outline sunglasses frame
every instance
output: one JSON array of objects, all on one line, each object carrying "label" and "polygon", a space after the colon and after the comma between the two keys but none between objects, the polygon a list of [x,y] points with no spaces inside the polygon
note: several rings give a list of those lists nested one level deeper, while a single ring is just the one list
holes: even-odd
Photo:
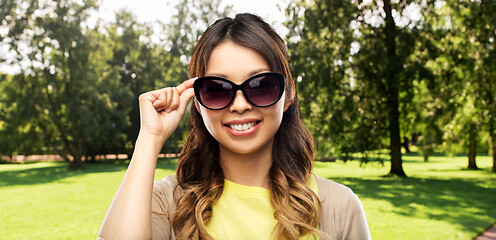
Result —
[{"label": "sunglasses frame", "polygon": [[[214,76],[206,76],[198,78],[194,83],[194,87],[195,97],[200,104],[204,107],[211,110],[221,110],[231,105],[235,98],[238,90],[241,90],[246,100],[252,105],[258,107],[268,107],[273,105],[280,100],[285,89],[285,79],[284,75],[279,73],[273,72],[263,72],[265,73],[260,73],[252,76],[244,81],[240,85],[236,84],[228,79],[222,77]],[[281,86],[279,90],[278,96],[275,101],[267,105],[259,105],[255,104],[247,97],[247,93],[245,91],[245,84],[254,79],[263,76],[267,76],[265,75],[270,75],[275,76]],[[232,97],[226,106],[219,108],[212,108],[205,105],[200,97],[199,89],[200,87],[200,83],[207,80],[220,80],[225,82],[229,84],[233,87],[233,91],[234,93]]]}]

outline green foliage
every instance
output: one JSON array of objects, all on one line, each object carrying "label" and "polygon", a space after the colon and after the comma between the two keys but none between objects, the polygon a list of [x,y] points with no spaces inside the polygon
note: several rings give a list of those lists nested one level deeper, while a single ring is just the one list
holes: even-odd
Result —
[{"label": "green foliage", "polygon": [[[33,112],[29,108],[21,107],[23,103],[28,103],[31,101],[31,97],[22,91],[27,83],[25,76],[15,75],[0,75],[0,103],[0,155],[5,155],[9,156],[21,154],[41,154],[46,151],[42,135],[41,129],[30,121],[34,116]],[[25,104],[26,107],[31,105]]]},{"label": "green foliage", "polygon": [[[426,90],[422,96],[417,98],[421,106],[429,106],[425,111],[417,111],[424,115],[417,127],[423,125],[431,129],[437,129],[443,132],[442,138],[443,142],[442,146],[446,152],[457,153],[466,153],[470,151],[469,146],[478,146],[476,152],[488,152],[488,142],[492,142],[493,153],[495,145],[492,139],[496,139],[494,120],[493,116],[496,112],[496,106],[494,100],[496,94],[494,72],[495,63],[493,59],[495,43],[494,20],[496,16],[494,12],[496,5],[490,1],[444,1],[434,9],[442,17],[435,21],[431,22],[432,35],[431,40],[435,52],[427,62],[427,67],[436,75],[435,84],[428,82]],[[431,115],[426,118],[426,111]],[[425,99],[431,99],[430,103]],[[496,155],[492,156],[496,161]],[[441,143],[436,139],[437,144]]]},{"label": "green foliage", "polygon": [[[36,126],[36,132],[27,132],[32,134],[41,133],[42,137],[57,153],[66,158],[72,167],[80,167],[80,161],[90,136],[94,136],[98,123],[92,115],[92,99],[98,99],[100,92],[91,90],[90,86],[98,86],[98,81],[95,75],[95,67],[91,65],[90,56],[94,49],[92,39],[85,35],[82,24],[88,16],[88,10],[95,7],[95,2],[87,1],[81,4],[70,2],[24,2],[16,2],[13,8],[16,15],[10,15],[8,19],[12,20],[14,25],[6,25],[8,22],[2,22],[3,27],[9,28],[8,41],[10,49],[19,53],[18,62],[25,65],[21,73],[15,79],[23,84],[18,86],[19,96],[16,100],[23,99],[16,102],[18,107],[12,111],[21,111],[17,114],[23,118],[23,126]],[[9,119],[11,124],[15,126],[19,124],[15,119]],[[14,26],[24,26],[19,30]],[[44,9],[44,13],[37,10]]]},{"label": "green foliage", "polygon": [[[141,93],[154,90],[155,86],[157,80],[162,78],[163,67],[160,61],[160,46],[151,42],[153,33],[151,28],[144,24],[138,23],[135,16],[130,12],[123,10],[116,13],[116,17],[115,22],[105,26],[105,30],[104,34],[108,36],[107,41],[112,52],[111,57],[102,62],[104,66],[107,66],[118,71],[117,84],[122,89],[126,89],[130,92],[128,96],[121,96],[119,104],[122,109],[130,108],[122,118],[131,122],[122,130],[121,134],[124,134],[124,142],[121,142],[120,148],[114,149],[96,149],[95,154],[105,153],[109,150],[116,152],[125,152],[130,156],[139,131],[140,124],[138,98]],[[103,145],[99,145],[100,148],[108,146]]]},{"label": "green foliage", "polygon": [[[302,114],[309,123],[314,124],[310,128],[317,141],[317,151],[321,154],[359,152],[373,151],[389,145],[394,163],[391,170],[393,174],[404,175],[401,165],[400,146],[400,127],[404,131],[411,130],[412,115],[413,81],[422,75],[432,76],[424,66],[426,58],[417,58],[417,51],[421,51],[427,44],[424,37],[426,24],[422,21],[408,18],[407,8],[417,7],[424,18],[431,17],[426,5],[420,1],[396,2],[384,1],[380,2],[344,1],[316,1],[301,3],[293,1],[287,13],[291,18],[287,25],[290,29],[288,48],[304,110]],[[393,12],[400,13],[400,17],[408,19],[407,23],[396,23],[392,16]]]},{"label": "green foliage", "polygon": [[[292,1],[287,12],[289,20],[286,24],[290,30],[288,48],[303,108],[302,114],[316,141],[318,155],[341,154],[348,157],[348,152],[366,152],[389,146],[393,160],[399,158],[393,154],[399,152],[399,136],[418,145],[427,158],[438,146],[444,146],[444,150],[453,149],[453,144],[461,144],[467,150],[470,142],[479,142],[484,131],[488,131],[493,154],[496,152],[496,130],[494,118],[496,112],[494,78],[495,34],[496,4],[491,1],[326,1]],[[478,129],[470,134],[468,129]]]}]

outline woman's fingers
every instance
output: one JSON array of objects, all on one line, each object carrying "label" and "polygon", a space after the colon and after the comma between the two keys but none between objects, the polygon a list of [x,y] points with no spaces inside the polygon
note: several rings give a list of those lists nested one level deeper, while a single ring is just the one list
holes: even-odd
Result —
[{"label": "woman's fingers", "polygon": [[155,108],[159,108],[164,106],[166,102],[165,101],[165,88],[163,89],[156,90],[149,92],[150,98],[150,100]]},{"label": "woman's fingers", "polygon": [[177,88],[173,88],[172,98],[170,106],[168,108],[167,112],[171,112],[173,110],[177,109],[179,107],[180,103],[180,99],[179,92]]},{"label": "woman's fingers", "polygon": [[171,106],[174,95],[173,97],[174,93],[175,94],[173,89],[175,88],[166,88],[165,94],[166,92],[166,97],[165,95],[166,101],[165,108],[169,108]]},{"label": "woman's fingers", "polygon": [[193,87],[194,81],[198,78],[192,78],[190,79],[189,79],[185,81],[179,85],[177,87],[179,94],[181,95],[185,90]]},{"label": "woman's fingers", "polygon": [[155,109],[159,112],[163,110],[168,108],[170,105],[170,104],[172,97],[171,88],[166,88],[159,90],[160,92],[158,98],[154,104]]},{"label": "woman's fingers", "polygon": [[[149,92],[151,96],[147,99],[151,101],[153,106],[157,112],[164,111],[168,113],[172,111],[177,109],[184,104],[184,105],[188,105],[187,104],[193,95],[194,97],[193,85],[196,78],[188,79],[176,87],[170,87],[157,90]],[[187,89],[190,89],[185,96],[181,96]]]},{"label": "woman's fingers", "polygon": [[180,103],[181,103],[178,109],[181,113],[185,113],[184,112],[188,104],[189,100],[193,97],[195,93],[193,88],[189,88],[185,90],[184,90],[182,94],[180,96]]}]

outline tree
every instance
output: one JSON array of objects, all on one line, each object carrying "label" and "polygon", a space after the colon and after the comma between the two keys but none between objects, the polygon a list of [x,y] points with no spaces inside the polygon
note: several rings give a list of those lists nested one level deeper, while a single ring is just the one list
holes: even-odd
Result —
[{"label": "tree", "polygon": [[[391,164],[390,175],[407,176],[402,168],[400,122],[402,116],[400,110],[405,109],[411,104],[413,89],[412,84],[414,79],[421,79],[430,71],[424,67],[423,59],[414,57],[422,47],[427,16],[432,17],[432,13],[427,6],[433,1],[402,1],[393,3],[389,0],[379,1],[324,1],[316,0],[306,4],[292,2],[288,11],[291,20],[286,24],[290,29],[288,49],[302,100],[305,109],[302,113],[311,123],[318,125],[318,131],[311,132],[318,138],[324,135],[324,141],[330,139],[333,145],[338,147],[341,152],[376,150],[389,145]],[[416,11],[414,15],[407,12]]]},{"label": "tree", "polygon": [[129,142],[129,136],[125,133],[131,124],[131,122],[128,116],[132,109],[131,103],[135,101],[130,86],[122,83],[119,74],[122,69],[107,63],[112,59],[116,43],[105,34],[103,34],[97,29],[93,29],[88,31],[89,38],[91,38],[95,45],[95,50],[90,54],[90,59],[96,81],[93,86],[88,86],[94,94],[85,103],[91,108],[92,116],[91,121],[96,121],[91,132],[85,151],[86,160],[94,160],[96,155],[114,153],[121,153],[126,150]]},{"label": "tree", "polygon": [[41,130],[29,120],[34,117],[32,112],[27,109],[22,107],[21,103],[29,103],[33,99],[23,91],[28,83],[25,76],[21,75],[9,75],[5,74],[0,76],[0,92],[2,93],[0,97],[0,156],[3,155],[10,157],[21,154],[27,155],[34,154],[40,154],[47,153],[43,142]]},{"label": "tree", "polygon": [[41,136],[45,145],[64,158],[71,168],[81,167],[83,155],[87,155],[88,148],[97,143],[110,145],[112,141],[108,141],[117,131],[113,127],[127,124],[120,111],[116,111],[116,101],[127,94],[125,90],[121,91],[114,80],[117,72],[106,69],[105,64],[99,61],[105,59],[105,54],[100,52],[99,44],[91,34],[98,34],[84,25],[89,10],[97,7],[93,1],[76,2],[66,1],[12,1],[10,5],[2,5],[2,12],[7,14],[1,26],[9,29],[8,36],[2,39],[17,55],[16,62],[22,66],[21,73],[13,77],[19,82],[9,86],[18,90],[19,95],[12,99],[17,106],[10,115],[22,118],[21,122],[15,122],[16,118],[5,116],[11,127],[16,128],[32,127],[33,132]]},{"label": "tree", "polygon": [[[469,14],[464,15],[463,19],[467,24],[467,32],[470,36],[469,40],[475,47],[474,56],[474,71],[475,73],[472,84],[476,90],[476,107],[479,109],[482,120],[489,134],[491,143],[493,163],[492,172],[496,174],[496,103],[495,99],[496,95],[496,32],[494,31],[496,24],[496,3],[493,1],[482,0],[483,1],[467,1],[463,3],[468,4]],[[454,9],[461,6],[453,6]]]},{"label": "tree", "polygon": [[121,107],[130,106],[130,110],[126,117],[130,120],[130,124],[122,132],[125,136],[126,141],[118,148],[113,150],[119,152],[123,150],[131,157],[133,148],[139,132],[140,124],[138,98],[141,93],[150,91],[156,88],[155,84],[157,80],[162,78],[162,72],[164,68],[160,63],[160,46],[151,42],[153,32],[150,26],[137,22],[136,17],[130,12],[125,10],[116,13],[115,23],[109,24],[105,29],[106,32],[112,45],[112,55],[111,59],[107,61],[108,65],[119,71],[119,76],[117,80],[122,88],[129,89],[131,93],[129,97],[120,103]]},{"label": "tree", "polygon": [[444,103],[455,107],[448,108],[446,112],[449,117],[445,120],[446,141],[461,140],[468,151],[468,169],[477,169],[476,158],[478,141],[485,129],[489,134],[493,156],[493,172],[496,172],[495,138],[496,140],[494,115],[496,111],[496,105],[494,98],[496,93],[495,80],[495,46],[494,41],[496,37],[494,30],[496,15],[496,3],[489,1],[440,1],[438,10],[443,16],[436,27],[445,34],[438,39],[439,49],[443,51],[428,65],[439,74],[440,83],[438,88],[431,88],[433,94]]}]

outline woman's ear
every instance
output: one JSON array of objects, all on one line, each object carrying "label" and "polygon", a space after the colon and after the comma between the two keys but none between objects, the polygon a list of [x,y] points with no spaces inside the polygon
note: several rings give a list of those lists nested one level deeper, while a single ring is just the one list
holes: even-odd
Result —
[{"label": "woman's ear", "polygon": [[284,107],[284,112],[286,112],[286,110],[290,107],[294,100],[294,99],[285,98]]}]

